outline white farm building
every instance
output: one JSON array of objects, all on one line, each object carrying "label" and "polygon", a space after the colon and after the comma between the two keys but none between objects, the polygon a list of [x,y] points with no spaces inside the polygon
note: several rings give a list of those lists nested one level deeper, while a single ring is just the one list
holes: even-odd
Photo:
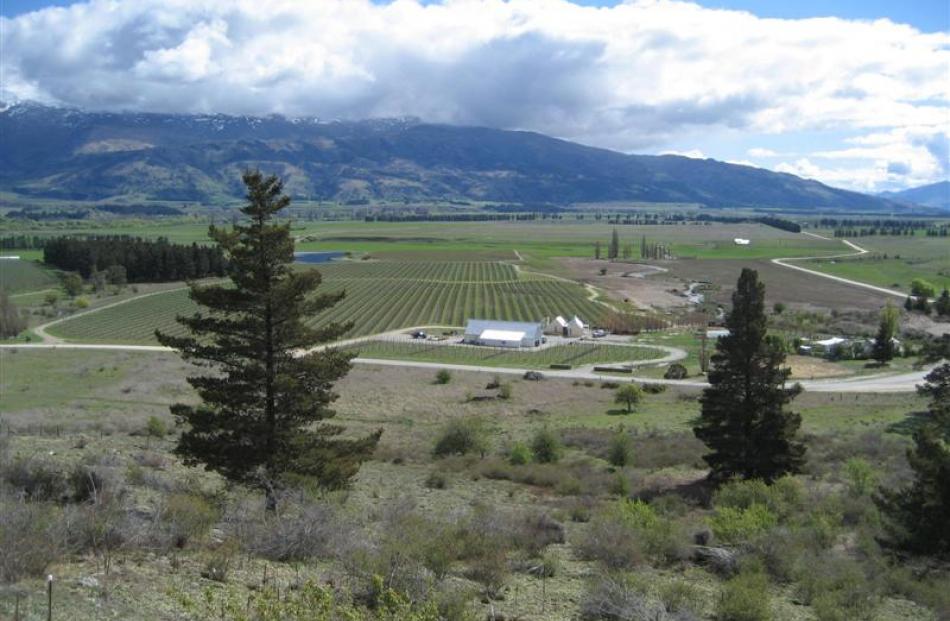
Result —
[{"label": "white farm building", "polygon": [[545,328],[545,333],[555,335],[566,337],[580,337],[585,335],[585,325],[581,319],[575,315],[572,319],[568,320],[559,315],[552,320],[548,322]]},{"label": "white farm building", "polygon": [[464,332],[463,343],[497,347],[536,347],[542,344],[543,332],[541,323],[515,322],[469,319]]}]

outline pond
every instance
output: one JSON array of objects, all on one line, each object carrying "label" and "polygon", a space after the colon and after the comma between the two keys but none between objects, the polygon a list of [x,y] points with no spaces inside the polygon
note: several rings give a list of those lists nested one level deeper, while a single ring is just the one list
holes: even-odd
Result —
[{"label": "pond", "polygon": [[296,262],[301,263],[315,264],[322,263],[327,263],[346,255],[346,253],[341,251],[325,251],[323,252],[295,252],[295,258]]}]

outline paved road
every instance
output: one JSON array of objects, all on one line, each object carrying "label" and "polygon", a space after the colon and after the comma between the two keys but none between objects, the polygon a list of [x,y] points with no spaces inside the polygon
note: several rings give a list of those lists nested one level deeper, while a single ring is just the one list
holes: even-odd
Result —
[{"label": "paved road", "polygon": [[[916,372],[893,375],[881,374],[840,379],[814,380],[805,380],[800,383],[806,390],[814,392],[881,393],[912,392],[930,369],[924,369]],[[670,380],[597,373],[589,365],[569,370],[543,370],[544,375],[548,377],[574,379],[607,380],[629,379],[633,381],[701,388],[707,385],[703,380]],[[497,374],[524,375],[525,368],[514,368],[448,364],[414,361],[371,359],[355,359],[358,364],[467,371]],[[66,344],[45,343],[41,344],[10,344],[0,345],[0,349],[69,349],[119,351],[168,352],[173,350],[160,346],[112,345],[106,344]],[[643,361],[639,364],[663,364],[663,360],[671,360],[677,358],[666,358]],[[677,356],[686,354],[680,350],[668,356]],[[672,350],[677,348],[662,348]]]},{"label": "paved road", "polygon": [[[829,259],[851,257],[865,254],[869,251],[848,240],[840,240],[856,252],[833,255],[804,257],[774,258],[770,262],[784,267],[827,279],[874,291],[880,293],[904,299],[907,294],[895,290],[877,286],[829,274],[795,265],[788,262],[795,261],[805,261],[813,259]],[[804,232],[803,234],[830,241],[833,239],[812,233]]]}]

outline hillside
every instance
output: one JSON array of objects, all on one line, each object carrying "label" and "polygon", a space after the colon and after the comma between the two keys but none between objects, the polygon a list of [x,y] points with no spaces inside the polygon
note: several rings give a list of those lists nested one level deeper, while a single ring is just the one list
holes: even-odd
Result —
[{"label": "hillside", "polygon": [[838,189],[790,175],[746,166],[674,156],[630,155],[584,146],[535,133],[425,124],[413,119],[333,122],[305,119],[122,113],[89,113],[28,103],[6,107],[0,114],[0,189],[28,197],[76,200],[99,200],[117,197],[212,202],[240,196],[240,172],[250,166],[281,174],[291,195],[324,200],[472,200],[567,204],[577,202],[624,201],[692,203],[713,207],[890,210],[896,206],[887,200]]},{"label": "hillside", "polygon": [[908,189],[897,192],[889,192],[881,193],[880,196],[892,200],[905,203],[911,203],[917,205],[942,209],[946,210],[950,209],[950,181],[944,181]]}]

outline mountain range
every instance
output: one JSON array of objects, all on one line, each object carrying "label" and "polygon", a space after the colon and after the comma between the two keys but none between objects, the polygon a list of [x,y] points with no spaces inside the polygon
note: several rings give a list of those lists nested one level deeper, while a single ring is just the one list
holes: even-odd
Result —
[{"label": "mountain range", "polygon": [[895,192],[883,192],[878,195],[893,201],[946,210],[950,210],[950,181],[945,180],[939,182]]},{"label": "mountain range", "polygon": [[615,201],[695,204],[710,207],[884,211],[903,208],[886,197],[876,197],[839,189],[788,174],[712,160],[672,156],[630,155],[574,143],[531,132],[429,124],[413,119],[327,122],[311,118],[87,112],[20,102],[0,109],[0,189],[24,197],[75,200],[165,200],[213,204],[241,197],[240,173],[248,167],[280,174],[291,196],[316,200],[354,201],[375,200],[456,200],[561,204]]}]

